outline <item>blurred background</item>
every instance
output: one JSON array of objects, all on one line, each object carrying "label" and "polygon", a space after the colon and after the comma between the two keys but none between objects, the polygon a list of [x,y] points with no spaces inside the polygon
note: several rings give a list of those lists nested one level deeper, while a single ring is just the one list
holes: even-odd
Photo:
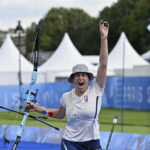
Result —
[{"label": "blurred background", "polygon": [[[59,100],[63,93],[73,88],[73,85],[69,84],[66,80],[70,74],[73,66],[78,63],[86,64],[95,76],[99,62],[99,53],[100,43],[99,20],[108,20],[110,27],[108,40],[109,42],[109,48],[108,65],[106,86],[103,98],[102,109],[99,118],[101,126],[101,139],[102,147],[105,149],[113,124],[113,117],[118,114],[118,122],[115,126],[109,148],[112,150],[150,150],[150,14],[150,0],[144,0],[76,0],[32,0],[32,2],[28,0],[0,0],[0,93],[0,106],[23,112],[23,107],[26,97],[26,91],[30,82],[33,65],[33,50],[36,28],[40,20],[42,21],[40,25],[39,48],[39,63],[38,78],[35,86],[39,91],[37,97],[37,101],[39,105],[47,107],[58,108],[60,103]],[[46,126],[31,119],[28,120],[26,130],[22,138],[19,149],[37,149],[60,149],[60,143],[63,131],[66,123],[66,119],[60,120],[50,118],[46,121],[60,128],[60,132],[50,129]],[[0,149],[10,149],[16,135],[17,129],[23,117],[9,112],[0,108]],[[25,147],[30,144],[30,147]]]}]

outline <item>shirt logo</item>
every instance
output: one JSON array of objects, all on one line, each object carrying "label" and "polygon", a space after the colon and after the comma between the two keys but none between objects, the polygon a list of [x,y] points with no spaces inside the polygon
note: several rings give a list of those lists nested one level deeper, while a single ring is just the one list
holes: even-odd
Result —
[{"label": "shirt logo", "polygon": [[88,96],[86,94],[84,97],[84,101],[87,102],[88,102]]}]

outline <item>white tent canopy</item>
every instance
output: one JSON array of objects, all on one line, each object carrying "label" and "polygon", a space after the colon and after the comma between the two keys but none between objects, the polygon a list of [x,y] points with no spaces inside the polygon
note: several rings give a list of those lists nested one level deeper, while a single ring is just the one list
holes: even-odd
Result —
[{"label": "white tent canopy", "polygon": [[90,63],[94,65],[98,65],[99,63],[99,55],[83,55],[84,59],[85,59],[90,62]]},{"label": "white tent canopy", "polygon": [[73,44],[68,35],[66,32],[61,42],[56,50],[53,54],[44,64],[39,67],[39,70],[44,71],[71,71],[72,67],[77,64],[85,64],[91,69],[95,69],[95,67],[91,65],[88,61],[85,60]]},{"label": "white tent canopy", "polygon": [[134,66],[143,65],[148,65],[148,62],[146,61],[137,53],[129,42],[124,32],[122,32],[120,37],[118,41],[110,53],[108,57],[108,69],[130,69],[134,67]]},{"label": "white tent canopy", "polygon": [[51,72],[51,76],[55,75],[53,76],[57,77],[58,75],[59,77],[63,76],[64,77],[68,77],[70,75],[72,67],[76,65],[77,64],[86,64],[88,66],[89,70],[93,72],[96,76],[97,68],[91,64],[86,60],[83,57],[76,48],[70,39],[68,34],[66,32],[61,42],[56,50],[53,54],[44,64],[39,67],[39,71],[42,72]]},{"label": "white tent canopy", "polygon": [[[7,35],[6,38],[3,43],[0,49],[0,72],[18,72],[19,70],[19,55],[20,55],[18,50],[11,39],[9,35]],[[21,71],[23,72],[30,71],[32,70],[32,66],[34,66],[22,55],[20,56],[21,60]]]},{"label": "white tent canopy", "polygon": [[144,58],[146,60],[150,61],[150,50],[148,51],[140,56],[142,56],[142,58]]},{"label": "white tent canopy", "polygon": [[3,43],[0,49],[0,85],[15,85],[19,83],[19,55],[20,55],[21,71],[21,79],[23,83],[29,83],[29,81],[31,77],[31,73],[33,66],[24,56],[19,54],[19,52],[18,50],[11,39],[9,35],[7,35],[6,38]]}]

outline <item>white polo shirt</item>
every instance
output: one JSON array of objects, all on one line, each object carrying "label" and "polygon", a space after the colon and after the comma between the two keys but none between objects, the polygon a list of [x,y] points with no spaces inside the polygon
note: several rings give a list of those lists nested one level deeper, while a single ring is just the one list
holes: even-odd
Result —
[{"label": "white polo shirt", "polygon": [[62,106],[66,108],[66,117],[68,118],[68,122],[64,133],[63,138],[67,140],[74,141],[82,142],[97,139],[99,139],[99,129],[98,116],[101,108],[102,98],[103,93],[104,89],[101,89],[97,83],[98,82],[95,82],[91,85],[93,86],[89,86],[86,92],[81,96],[80,97],[75,94],[75,89],[72,89],[72,91],[64,93],[60,101],[62,105]]}]

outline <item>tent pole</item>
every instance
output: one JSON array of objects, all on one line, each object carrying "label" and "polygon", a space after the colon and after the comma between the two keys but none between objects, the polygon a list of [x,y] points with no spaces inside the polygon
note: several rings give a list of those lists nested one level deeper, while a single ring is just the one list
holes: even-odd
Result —
[{"label": "tent pole", "polygon": [[121,108],[121,132],[124,132],[124,91],[125,77],[125,38],[124,36],[123,43],[123,54],[122,67],[122,95]]}]

